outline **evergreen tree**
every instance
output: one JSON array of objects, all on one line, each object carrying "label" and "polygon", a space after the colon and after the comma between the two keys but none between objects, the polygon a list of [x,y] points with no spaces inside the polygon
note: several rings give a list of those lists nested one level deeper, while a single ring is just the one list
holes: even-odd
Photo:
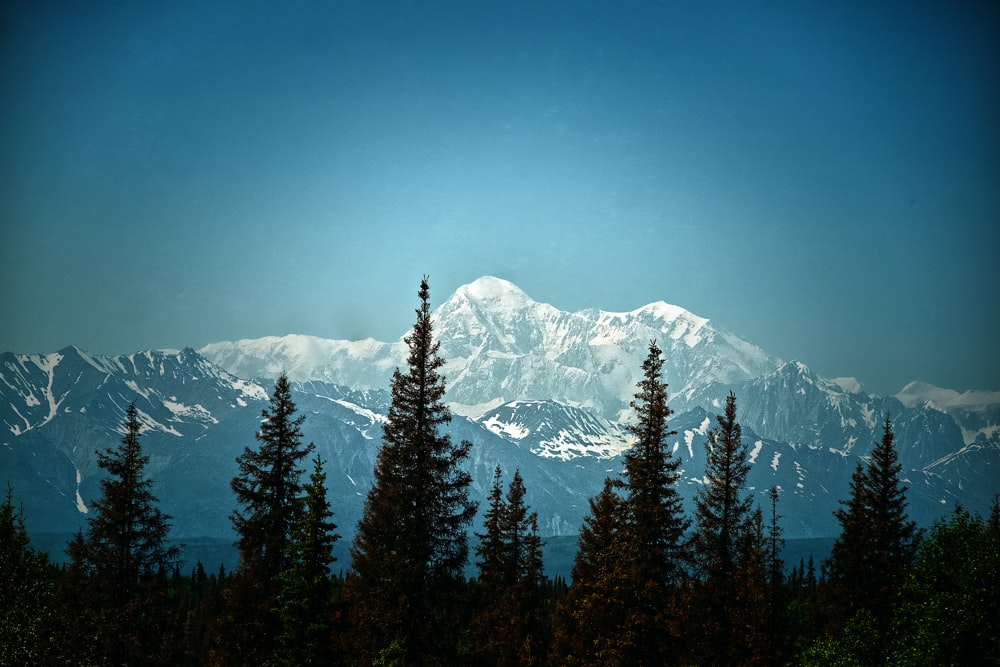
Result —
[{"label": "evergreen tree", "polygon": [[485,591],[497,590],[509,584],[512,579],[507,561],[508,555],[504,542],[504,526],[506,522],[507,506],[504,499],[501,468],[498,464],[495,469],[492,485],[487,500],[489,506],[484,516],[485,533],[475,533],[480,542],[473,549],[478,558],[477,563],[479,571],[478,586]]},{"label": "evergreen tree", "polygon": [[772,486],[767,493],[771,503],[770,519],[767,536],[767,556],[768,562],[767,585],[767,647],[766,654],[770,656],[772,664],[782,664],[784,658],[787,654],[787,608],[788,602],[785,590],[784,562],[781,556],[785,543],[779,521],[780,517],[777,510],[779,491],[778,486]]},{"label": "evergreen tree", "polygon": [[626,493],[625,501],[626,519],[621,538],[626,559],[623,563],[629,587],[628,613],[623,620],[625,636],[635,637],[636,643],[630,647],[628,660],[632,664],[662,664],[680,658],[677,641],[680,623],[673,610],[673,597],[684,573],[685,560],[682,556],[682,540],[689,523],[683,516],[682,500],[676,488],[681,460],[672,456],[666,440],[676,432],[668,430],[668,419],[672,412],[667,403],[667,384],[663,381],[661,349],[651,340],[648,355],[643,364],[643,377],[637,384],[638,391],[631,404],[638,421],[628,427],[636,441],[624,456]]},{"label": "evergreen tree", "polygon": [[741,427],[736,418],[736,396],[731,392],[727,398],[724,415],[717,416],[717,424],[709,431],[706,447],[707,460],[705,474],[707,482],[696,493],[695,531],[691,541],[699,576],[694,588],[695,621],[692,627],[700,637],[693,646],[699,660],[707,664],[745,664],[751,661],[760,611],[755,591],[757,582],[747,575],[755,571],[757,551],[749,547],[756,532],[751,497],[744,487],[750,467],[747,445],[742,442]]},{"label": "evergreen tree", "polygon": [[88,520],[87,532],[79,531],[67,549],[72,564],[60,587],[53,608],[52,623],[60,628],[51,628],[47,660],[60,655],[84,662],[92,661],[116,664],[146,661],[163,653],[166,589],[159,577],[177,565],[178,548],[167,544],[170,517],[160,511],[145,470],[150,458],[143,453],[139,441],[142,426],[134,404],[129,404],[123,424],[124,434],[118,448],[98,452],[98,465],[109,474],[101,481],[101,498],[91,504],[93,514]]},{"label": "evergreen tree", "polygon": [[108,472],[108,477],[101,480],[101,499],[92,503],[93,515],[88,521],[88,527],[82,550],[75,554],[86,571],[104,580],[111,589],[114,598],[120,600],[129,598],[142,578],[150,578],[161,570],[175,566],[179,548],[168,546],[166,537],[169,529],[169,517],[158,509],[158,500],[151,490],[152,481],[144,476],[150,458],[143,453],[139,441],[142,428],[134,403],[127,408],[123,425],[125,433],[118,448],[98,452],[98,465]]},{"label": "evergreen tree", "polygon": [[313,459],[314,468],[305,487],[305,513],[293,528],[287,551],[289,566],[279,576],[280,589],[277,599],[281,630],[278,640],[278,648],[270,663],[277,665],[299,666],[316,665],[329,665],[335,662],[331,653],[332,582],[330,576],[330,566],[336,560],[332,554],[333,545],[340,536],[334,533],[336,526],[332,520],[333,513],[327,500],[326,475],[322,468],[323,460],[318,456]]},{"label": "evergreen tree", "polygon": [[233,512],[231,519],[238,537],[239,563],[226,591],[228,615],[221,619],[219,657],[222,662],[264,664],[272,655],[280,629],[276,607],[280,576],[290,564],[289,547],[294,529],[304,519],[305,509],[302,493],[300,461],[312,451],[314,445],[303,446],[301,428],[305,415],[297,416],[287,375],[282,373],[277,380],[268,406],[262,412],[262,422],[256,438],[260,445],[258,449],[246,448],[237,459],[239,473],[230,483],[241,509]]},{"label": "evergreen tree", "polygon": [[53,584],[53,573],[47,555],[32,549],[26,529],[22,511],[14,507],[12,486],[8,485],[6,499],[0,507],[0,667],[41,663],[36,647],[39,622]]},{"label": "evergreen tree", "polygon": [[241,509],[233,512],[231,519],[238,536],[239,569],[245,572],[251,571],[260,580],[272,580],[284,570],[288,561],[288,546],[293,527],[302,519],[304,508],[299,462],[312,451],[314,445],[302,446],[301,428],[305,415],[294,416],[297,409],[291,397],[290,382],[283,372],[277,380],[268,407],[262,411],[262,422],[256,438],[260,445],[258,449],[245,448],[237,460],[240,472],[230,483]]},{"label": "evergreen tree", "polygon": [[841,526],[841,533],[832,549],[829,563],[828,608],[834,628],[841,626],[862,608],[870,612],[880,643],[886,637],[897,590],[915,553],[919,537],[916,525],[906,515],[905,487],[901,485],[899,474],[901,470],[894,444],[894,436],[889,415],[885,417],[883,437],[871,453],[867,467],[859,465],[852,476],[849,499],[834,513]]},{"label": "evergreen tree", "polygon": [[572,583],[559,609],[551,663],[569,666],[618,666],[627,664],[628,647],[636,645],[636,638],[622,631],[622,620],[629,611],[628,586],[621,563],[627,558],[621,538],[626,518],[625,502],[616,491],[622,482],[608,478],[599,496],[590,499],[590,513],[585,517],[571,574]]},{"label": "evergreen tree", "polygon": [[516,470],[505,500],[500,482],[501,469],[497,466],[489,498],[490,506],[483,521],[487,533],[476,535],[481,539],[475,550],[478,557],[479,577],[477,584],[477,613],[472,625],[474,651],[478,664],[503,665],[538,665],[544,656],[542,648],[546,643],[541,594],[543,583],[542,541],[537,533],[537,513],[528,513],[524,500],[526,491],[520,472]]},{"label": "evergreen tree", "polygon": [[353,575],[349,583],[360,661],[370,661],[395,640],[406,659],[430,662],[447,660],[454,653],[457,641],[455,601],[463,584],[462,576],[468,553],[466,530],[475,513],[476,505],[467,498],[472,477],[458,466],[467,458],[472,444],[465,441],[455,447],[447,434],[440,433],[452,417],[443,402],[445,382],[439,371],[444,361],[438,356],[439,344],[433,337],[427,278],[423,279],[418,294],[420,302],[413,331],[404,339],[409,347],[408,372],[394,371],[391,387],[391,401],[374,470],[374,484],[369,491],[351,550]]},{"label": "evergreen tree", "polygon": [[995,620],[1000,617],[1000,532],[991,529],[987,522],[957,505],[950,517],[936,521],[918,547],[916,558],[900,588],[899,600],[894,611],[892,663],[900,665],[1000,665],[1000,635]]}]

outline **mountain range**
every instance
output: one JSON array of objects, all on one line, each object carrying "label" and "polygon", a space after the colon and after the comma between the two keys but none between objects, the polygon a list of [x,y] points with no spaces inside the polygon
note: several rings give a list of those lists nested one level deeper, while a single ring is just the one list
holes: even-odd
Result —
[{"label": "mountain range", "polygon": [[[502,465],[506,480],[519,468],[544,537],[574,536],[605,476],[619,473],[629,441],[630,404],[651,339],[662,348],[672,410],[670,447],[682,460],[681,492],[692,511],[695,490],[704,483],[705,439],[729,391],[734,392],[752,465],[748,485],[761,498],[772,485],[780,487],[779,511],[787,538],[831,537],[839,531],[832,513],[847,496],[850,474],[881,436],[883,417],[891,415],[912,517],[924,525],[960,504],[983,513],[1000,487],[1000,393],[954,392],[914,382],[890,398],[869,393],[853,378],[821,378],[801,362],[787,362],[681,308],[658,302],[624,314],[593,310],[567,312],[534,301],[512,283],[487,276],[460,288],[433,313],[448,389],[452,438],[471,440],[472,494],[483,512],[495,465]],[[178,540],[232,539],[229,517],[236,502],[229,486],[242,448],[256,446],[254,436],[276,376],[284,369],[293,381],[293,399],[306,420],[302,432],[327,462],[328,485],[342,546],[349,542],[367,494],[389,400],[388,382],[394,369],[405,366],[406,342],[340,341],[294,335],[208,344],[200,350],[151,350],[128,355],[100,356],[72,347],[44,355],[1,354],[0,364],[0,473],[13,487],[32,533],[67,533],[82,525],[100,492],[96,450],[118,445],[124,409],[134,401],[144,426],[140,441],[150,457],[148,472]]]}]

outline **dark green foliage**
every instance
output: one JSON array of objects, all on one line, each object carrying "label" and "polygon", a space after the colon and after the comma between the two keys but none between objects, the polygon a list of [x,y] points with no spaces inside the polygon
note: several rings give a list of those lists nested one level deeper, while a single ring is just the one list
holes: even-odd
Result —
[{"label": "dark green foliage", "polygon": [[290,563],[289,547],[294,529],[305,517],[305,505],[302,493],[300,461],[312,451],[314,445],[303,446],[301,428],[305,415],[297,416],[287,377],[283,372],[276,382],[269,406],[262,411],[262,423],[256,438],[260,445],[256,451],[247,447],[237,459],[240,473],[230,482],[240,508],[230,516],[238,537],[239,563],[226,591],[227,613],[222,622],[217,650],[220,662],[230,664],[250,663],[263,664],[272,656],[280,630],[280,620],[276,612],[280,576]]},{"label": "dark green foliage", "polygon": [[667,384],[663,381],[661,349],[651,340],[648,356],[643,364],[643,378],[637,384],[637,392],[631,404],[637,421],[628,428],[636,441],[624,456],[626,496],[625,501],[625,520],[620,538],[625,558],[622,563],[627,584],[627,614],[622,620],[622,633],[635,642],[625,649],[628,664],[662,664],[671,660],[668,656],[679,656],[680,619],[674,608],[674,595],[683,578],[686,562],[683,551],[683,536],[690,523],[683,515],[682,499],[676,488],[681,460],[672,456],[667,443],[668,437],[676,433],[668,429],[668,419],[672,412],[667,403]]},{"label": "dark green foliage", "polygon": [[620,538],[625,519],[625,503],[615,490],[622,486],[618,480],[606,479],[602,492],[590,501],[590,511],[581,529],[576,556],[571,574],[572,583],[565,598],[559,607],[552,662],[561,665],[625,665],[625,647],[635,644],[635,638],[623,634],[620,630],[621,622],[628,612],[626,591],[628,584],[621,564],[626,555]]},{"label": "dark green foliage", "polygon": [[505,500],[501,485],[501,468],[497,466],[489,499],[490,505],[484,520],[485,534],[477,534],[481,541],[474,549],[478,557],[479,577],[476,583],[476,613],[472,625],[473,653],[478,665],[538,665],[544,657],[547,640],[547,624],[544,616],[542,592],[544,583],[541,547],[542,542],[537,533],[537,513],[528,513],[524,500],[526,491],[520,473],[516,470]]},{"label": "dark green foliage", "polygon": [[765,654],[771,657],[770,664],[781,664],[790,651],[787,644],[788,620],[787,608],[788,600],[786,589],[784,571],[785,566],[781,555],[785,542],[782,536],[783,532],[780,525],[778,511],[779,489],[774,485],[767,494],[771,502],[770,519],[767,535],[766,557],[767,562],[766,634],[767,644],[765,648]]},{"label": "dark green foliage", "polygon": [[709,431],[706,446],[707,461],[705,473],[706,483],[698,491],[695,498],[696,512],[693,545],[696,551],[696,562],[703,578],[723,581],[731,578],[740,561],[740,536],[749,530],[753,500],[744,487],[749,468],[747,444],[743,443],[741,427],[736,418],[736,397],[731,392],[727,398],[724,416],[716,416],[717,424]]},{"label": "dark green foliage", "polygon": [[873,449],[867,467],[859,464],[852,477],[849,497],[835,514],[842,527],[841,535],[833,546],[829,563],[829,581],[826,587],[827,612],[830,617],[831,629],[835,630],[863,609],[870,611],[876,633],[881,639],[886,635],[897,591],[915,554],[919,536],[915,523],[907,519],[905,489],[899,476],[901,470],[894,444],[894,436],[889,416],[885,417],[883,439]]},{"label": "dark green foliage", "polygon": [[[625,455],[625,483],[608,480],[601,495],[591,502],[591,513],[582,529],[571,589],[561,609],[554,658],[567,664],[606,664],[639,665],[667,664],[681,660],[682,614],[677,594],[685,576],[687,564],[682,540],[689,523],[683,516],[682,500],[676,489],[680,459],[673,458],[666,441],[673,433],[668,427],[667,385],[663,380],[661,351],[652,340],[632,405],[637,421],[629,428],[636,441]],[[617,488],[625,489],[624,499],[615,492]]]},{"label": "dark green foliage", "polygon": [[256,438],[260,445],[258,449],[246,448],[238,459],[239,473],[230,484],[242,509],[234,512],[231,519],[238,536],[239,570],[252,572],[255,577],[268,580],[275,578],[284,570],[288,560],[287,549],[293,527],[300,521],[304,511],[300,478],[302,471],[298,464],[313,450],[313,445],[302,446],[301,426],[306,416],[295,417],[296,407],[292,400],[288,378],[283,372],[276,382],[268,408],[263,409],[261,426]]},{"label": "dark green foliage", "polygon": [[949,519],[936,521],[919,547],[916,559],[901,585],[892,634],[894,641],[894,665],[1000,665],[1000,632],[996,623],[1000,615],[1000,532],[990,527],[981,517],[971,515],[961,507],[956,507]]},{"label": "dark green foliage", "polygon": [[123,600],[131,596],[142,577],[148,579],[164,569],[175,566],[178,548],[167,546],[168,517],[157,508],[158,501],[151,491],[152,481],[143,474],[150,458],[142,453],[138,438],[142,428],[135,405],[128,407],[123,425],[125,433],[118,448],[98,452],[98,465],[107,471],[108,476],[101,481],[102,496],[92,504],[93,517],[89,519],[85,540],[73,554],[74,562],[88,574],[103,579],[114,599]]},{"label": "dark green foliage", "polygon": [[691,589],[693,654],[704,664],[752,664],[759,661],[762,651],[759,625],[764,617],[763,591],[767,568],[761,514],[753,511],[752,498],[744,487],[749,469],[747,445],[742,441],[742,429],[736,418],[736,396],[731,392],[727,398],[724,415],[717,416],[717,423],[709,433],[706,445],[706,483],[696,493],[695,531],[691,543],[698,576]]},{"label": "dark green foliage", "polygon": [[351,551],[353,575],[349,582],[355,625],[355,645],[363,662],[369,662],[396,639],[406,656],[419,656],[426,661],[444,661],[457,650],[456,601],[468,552],[466,530],[476,511],[467,494],[471,476],[459,467],[469,454],[471,443],[452,444],[449,436],[438,432],[452,417],[443,402],[445,383],[439,371],[444,361],[438,356],[439,344],[433,338],[427,279],[423,279],[419,291],[420,305],[413,331],[404,339],[409,347],[408,372],[395,371],[391,387],[391,402],[374,471],[374,483],[368,494]]},{"label": "dark green foliage", "polygon": [[32,548],[26,531],[22,512],[14,506],[12,489],[9,485],[4,503],[0,507],[0,665],[11,667],[41,662],[35,650],[39,622],[51,591],[55,574],[46,554],[38,552]]},{"label": "dark green foliage", "polygon": [[327,492],[321,457],[314,458],[314,468],[305,487],[305,513],[293,529],[287,552],[289,567],[279,575],[280,588],[276,601],[281,630],[278,640],[278,648],[269,664],[293,666],[329,665],[334,663],[331,644],[333,590],[329,567],[336,560],[332,555],[333,545],[340,536],[334,533],[336,526],[332,520],[332,512],[326,497]]},{"label": "dark green foliage", "polygon": [[92,503],[93,516],[89,519],[86,533],[79,531],[67,548],[71,563],[66,574],[61,578],[44,625],[44,662],[54,662],[70,659],[74,661],[119,664],[138,662],[151,655],[162,657],[169,634],[165,630],[170,624],[169,602],[166,598],[168,572],[176,567],[177,547],[167,546],[168,517],[158,509],[156,497],[151,492],[152,482],[143,474],[150,458],[142,453],[138,438],[142,427],[133,403],[127,410],[123,426],[125,433],[118,448],[98,452],[98,464],[109,473],[101,482],[102,498]]}]

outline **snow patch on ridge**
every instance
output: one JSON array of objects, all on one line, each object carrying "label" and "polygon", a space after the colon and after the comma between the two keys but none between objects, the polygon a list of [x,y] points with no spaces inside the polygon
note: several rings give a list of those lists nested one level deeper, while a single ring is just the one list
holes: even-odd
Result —
[{"label": "snow patch on ridge", "polygon": [[498,435],[520,440],[530,435],[530,430],[526,428],[523,424],[502,422],[497,415],[493,415],[486,421],[480,423],[492,432]]}]

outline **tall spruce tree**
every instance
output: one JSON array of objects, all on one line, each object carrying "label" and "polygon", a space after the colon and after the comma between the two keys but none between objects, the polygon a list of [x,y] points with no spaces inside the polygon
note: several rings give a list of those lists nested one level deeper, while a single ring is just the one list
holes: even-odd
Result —
[{"label": "tall spruce tree", "polygon": [[228,613],[219,632],[221,643],[216,654],[222,662],[264,664],[269,660],[275,648],[280,626],[277,610],[277,597],[280,587],[279,577],[290,564],[289,547],[295,527],[301,523],[306,512],[302,491],[300,461],[312,451],[314,445],[303,446],[301,428],[305,415],[295,416],[297,409],[291,397],[291,388],[286,374],[282,373],[277,380],[268,406],[262,412],[262,420],[256,438],[260,445],[257,449],[246,448],[237,459],[239,473],[230,483],[241,508],[233,512],[231,519],[238,537],[239,563],[226,591]]},{"label": "tall spruce tree", "polygon": [[330,576],[330,566],[336,560],[332,553],[333,545],[340,536],[334,532],[338,526],[332,521],[333,513],[327,498],[326,478],[321,457],[317,456],[313,460],[313,470],[305,486],[305,513],[293,528],[287,551],[289,565],[279,576],[280,589],[276,600],[281,629],[278,639],[278,649],[270,661],[271,665],[303,666],[337,664],[336,656],[332,655],[331,637],[332,619],[332,582]]},{"label": "tall spruce tree", "polygon": [[457,648],[457,610],[455,605],[468,555],[466,530],[477,508],[467,495],[472,477],[458,466],[468,457],[471,446],[466,440],[455,446],[448,435],[440,432],[452,418],[444,403],[445,381],[439,370],[444,362],[438,355],[440,343],[434,341],[427,278],[423,278],[418,294],[420,300],[415,326],[405,340],[409,348],[408,372],[394,371],[391,387],[391,402],[383,431],[383,440],[374,469],[374,482],[368,494],[351,550],[353,574],[349,583],[356,632],[355,643],[361,662],[368,662],[392,645],[409,660],[431,663],[449,661]]},{"label": "tall spruce tree", "polygon": [[544,657],[543,647],[546,643],[546,631],[543,615],[541,594],[543,582],[542,542],[537,533],[537,513],[529,513],[524,501],[526,490],[520,472],[516,471],[504,499],[501,483],[501,468],[497,465],[489,498],[490,507],[484,518],[485,533],[476,535],[481,540],[474,550],[478,558],[479,577],[476,583],[476,613],[472,623],[473,650],[477,664],[505,666],[540,664]]},{"label": "tall spruce tree", "polygon": [[144,475],[150,458],[143,453],[139,441],[142,425],[133,402],[127,409],[123,425],[124,435],[118,448],[98,452],[98,465],[107,471],[108,476],[101,480],[101,498],[92,503],[93,515],[89,520],[83,547],[76,555],[88,573],[105,579],[118,598],[129,598],[140,581],[176,564],[178,548],[168,546],[169,517],[158,509],[158,500],[152,491],[152,481]]},{"label": "tall spruce tree", "polygon": [[630,599],[627,616],[623,619],[625,636],[635,637],[636,642],[630,649],[629,664],[661,664],[680,657],[676,639],[679,633],[679,619],[674,610],[674,595],[685,571],[683,552],[683,536],[690,523],[684,517],[682,499],[676,488],[681,460],[672,456],[667,440],[674,432],[668,429],[668,419],[672,412],[667,403],[667,384],[663,379],[663,357],[655,341],[650,341],[648,356],[643,364],[643,377],[637,384],[637,391],[631,404],[637,419],[629,428],[636,441],[625,455],[626,513],[622,541],[626,560],[622,563],[628,580]]},{"label": "tall spruce tree", "polygon": [[[79,531],[68,547],[70,566],[60,591],[54,620],[64,627],[55,632],[46,660],[60,655],[113,664],[147,661],[162,650],[163,588],[158,578],[177,565],[178,547],[168,545],[169,517],[158,508],[158,500],[151,490],[152,482],[144,473],[150,459],[142,450],[139,440],[142,428],[134,402],[127,408],[122,426],[124,432],[119,447],[98,452],[98,465],[109,473],[101,482],[101,498],[92,503],[86,531]],[[79,639],[87,637],[87,647],[80,646]]]},{"label": "tall spruce tree", "polygon": [[706,664],[747,664],[752,655],[751,643],[756,631],[755,624],[760,622],[757,598],[747,588],[756,582],[747,581],[746,572],[755,571],[758,553],[749,547],[754,543],[755,526],[752,499],[745,487],[750,467],[747,446],[742,440],[742,429],[736,418],[736,397],[731,391],[726,401],[724,415],[716,415],[717,424],[709,431],[706,446],[707,462],[705,472],[706,483],[697,491],[695,498],[695,530],[691,540],[698,578],[693,590],[696,621],[691,626],[695,632],[692,647],[698,660]]},{"label": "tall spruce tree", "polygon": [[833,547],[828,564],[829,578],[827,589],[832,624],[835,628],[841,626],[863,608],[872,614],[876,633],[883,637],[887,631],[897,591],[916,552],[920,535],[914,522],[908,519],[906,511],[905,488],[900,481],[901,466],[898,462],[890,416],[886,415],[883,426],[883,437],[870,454],[867,466],[859,464],[852,477],[849,497],[835,513],[842,531]]}]

